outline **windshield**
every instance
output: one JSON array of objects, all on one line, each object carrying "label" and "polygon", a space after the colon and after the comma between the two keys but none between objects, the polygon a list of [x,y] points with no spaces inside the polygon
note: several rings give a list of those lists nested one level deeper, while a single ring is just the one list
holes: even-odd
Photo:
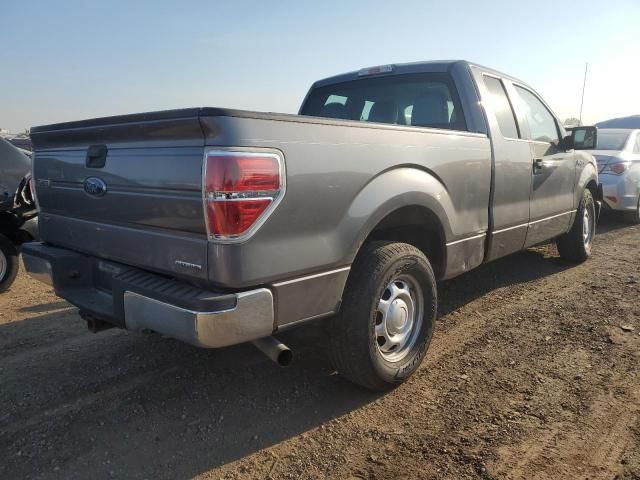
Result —
[{"label": "windshield", "polygon": [[374,77],[339,83],[313,89],[301,110],[302,115],[339,119],[457,130],[466,130],[465,123],[453,83],[447,74],[432,73]]},{"label": "windshield", "polygon": [[629,136],[629,133],[619,132],[615,133],[611,132],[604,132],[600,130],[597,137],[597,150],[612,150],[619,151],[623,150]]}]

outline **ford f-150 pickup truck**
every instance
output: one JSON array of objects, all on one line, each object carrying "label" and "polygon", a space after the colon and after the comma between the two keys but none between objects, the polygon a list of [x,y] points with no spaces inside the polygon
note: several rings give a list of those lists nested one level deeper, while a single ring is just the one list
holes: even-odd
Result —
[{"label": "ford f-150 pickup truck", "polygon": [[597,167],[580,138],[595,138],[595,128],[585,127],[567,135],[554,113],[529,85],[501,73],[463,60],[379,66],[320,80],[312,86],[297,115],[250,112],[215,108],[197,108],[111,117],[37,127],[30,130],[34,147],[33,176],[40,213],[41,242],[24,246],[24,264],[32,276],[52,284],[57,294],[77,306],[93,331],[112,326],[140,331],[149,329],[200,347],[222,347],[252,340],[273,357],[287,362],[287,350],[271,336],[295,325],[326,318],[332,364],[345,377],[370,389],[385,389],[401,383],[419,367],[430,343],[437,310],[437,281],[457,276],[484,263],[543,242],[556,241],[560,257],[580,263],[590,256],[599,206]]}]

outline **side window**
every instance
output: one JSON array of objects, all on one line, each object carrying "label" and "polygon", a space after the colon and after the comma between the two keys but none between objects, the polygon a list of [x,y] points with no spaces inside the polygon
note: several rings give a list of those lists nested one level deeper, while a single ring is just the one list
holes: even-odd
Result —
[{"label": "side window", "polygon": [[494,111],[503,137],[512,138],[520,138],[517,122],[510,102],[508,98],[502,81],[494,77],[484,76],[484,82],[491,96],[489,100],[491,109]]},{"label": "side window", "polygon": [[636,139],[635,146],[633,152],[634,153],[640,154],[640,133],[639,131],[636,135]]},{"label": "side window", "polygon": [[528,122],[531,136],[530,140],[553,143],[559,141],[558,131],[555,119],[549,111],[539,99],[534,94],[523,88],[515,86],[526,112]]}]

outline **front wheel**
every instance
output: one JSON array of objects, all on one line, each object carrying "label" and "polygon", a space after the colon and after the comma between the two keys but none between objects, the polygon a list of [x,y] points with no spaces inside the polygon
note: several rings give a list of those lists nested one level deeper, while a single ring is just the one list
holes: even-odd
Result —
[{"label": "front wheel", "polygon": [[434,327],[437,307],[437,293],[435,277],[429,261],[421,251],[409,244],[388,242],[373,242],[364,245],[353,265],[346,287],[340,312],[329,322],[330,352],[333,367],[352,382],[373,390],[385,390],[400,384],[416,371],[423,359],[430,343]]},{"label": "front wheel", "polygon": [[0,293],[4,292],[9,289],[17,276],[19,264],[18,251],[11,241],[6,237],[0,234]]},{"label": "front wheel", "polygon": [[561,258],[573,262],[583,262],[590,256],[595,235],[596,213],[594,198],[590,190],[585,189],[572,226],[570,231],[560,237],[556,241],[557,247]]}]

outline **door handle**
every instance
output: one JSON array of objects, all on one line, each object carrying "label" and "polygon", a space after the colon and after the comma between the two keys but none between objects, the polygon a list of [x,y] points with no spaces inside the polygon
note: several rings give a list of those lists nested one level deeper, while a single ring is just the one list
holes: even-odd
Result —
[{"label": "door handle", "polygon": [[539,173],[542,171],[544,164],[544,159],[540,158],[535,158],[533,164],[533,168],[534,174]]}]

